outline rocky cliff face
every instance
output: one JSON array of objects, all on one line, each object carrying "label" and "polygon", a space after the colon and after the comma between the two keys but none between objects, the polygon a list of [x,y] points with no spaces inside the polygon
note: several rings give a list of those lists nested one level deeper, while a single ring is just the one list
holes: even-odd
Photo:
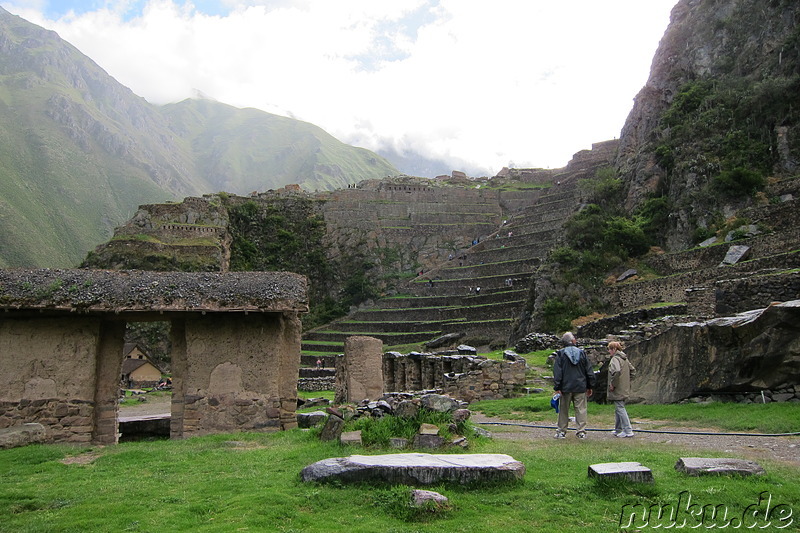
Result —
[{"label": "rocky cliff face", "polygon": [[797,113],[800,106],[800,4],[792,0],[680,0],[672,11],[671,21],[654,58],[649,79],[638,95],[621,133],[617,167],[627,186],[626,208],[638,207],[648,196],[668,196],[674,207],[667,243],[670,248],[677,249],[691,245],[693,236],[713,225],[713,216],[728,216],[750,200],[749,180],[779,178],[797,173],[800,160],[800,118]]},{"label": "rocky cliff face", "polygon": [[638,370],[632,388],[631,400],[652,403],[668,403],[678,401],[694,395],[712,392],[744,393],[765,390],[794,390],[800,376],[800,332],[799,325],[800,301],[791,301],[764,309],[755,310],[732,317],[719,318],[701,323],[688,323],[670,329],[647,342],[635,345],[626,351]]}]

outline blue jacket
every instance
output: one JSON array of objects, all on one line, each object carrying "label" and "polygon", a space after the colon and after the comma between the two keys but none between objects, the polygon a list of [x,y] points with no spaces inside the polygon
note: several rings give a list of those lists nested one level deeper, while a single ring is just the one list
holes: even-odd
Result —
[{"label": "blue jacket", "polygon": [[576,346],[568,346],[557,351],[554,363],[554,390],[559,390],[566,393],[579,393],[586,392],[587,389],[593,389],[595,385],[595,375],[593,370],[584,351]]}]

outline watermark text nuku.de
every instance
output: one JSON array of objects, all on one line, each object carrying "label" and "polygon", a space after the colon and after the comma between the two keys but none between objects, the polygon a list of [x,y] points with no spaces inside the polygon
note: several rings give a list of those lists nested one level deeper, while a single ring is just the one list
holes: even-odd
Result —
[{"label": "watermark text nuku.de", "polygon": [[757,501],[743,508],[735,508],[725,504],[706,503],[695,501],[689,491],[681,491],[676,503],[655,503],[647,505],[643,503],[625,504],[621,510],[619,524],[620,529],[632,528],[637,529],[652,528],[675,529],[684,528],[691,529],[700,528],[763,529],[769,527],[776,529],[782,529],[791,526],[793,522],[793,511],[790,505],[775,502],[768,491],[761,492],[756,499]]}]

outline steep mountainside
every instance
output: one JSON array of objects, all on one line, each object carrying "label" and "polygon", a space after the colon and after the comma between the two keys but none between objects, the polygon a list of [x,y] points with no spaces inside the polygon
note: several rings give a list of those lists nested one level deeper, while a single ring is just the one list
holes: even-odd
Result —
[{"label": "steep mountainside", "polygon": [[171,139],[172,135],[158,110],[109,77],[104,71],[53,32],[44,30],[0,9],[0,211],[0,266],[72,266],[94,244],[106,238],[114,227],[131,214],[138,203],[166,199],[204,189],[207,185],[194,177],[191,160]]},{"label": "steep mountainside", "polygon": [[141,204],[224,190],[237,193],[276,188],[291,183],[300,183],[307,189],[330,189],[359,181],[398,173],[386,160],[368,151],[343,144],[313,125],[251,109],[238,109],[211,101],[188,101],[165,107],[153,106],[110,77],[105,71],[53,32],[42,29],[0,8],[0,230],[0,266],[71,266],[77,264],[89,250],[110,236],[114,227],[128,219]]},{"label": "steep mountainside", "polygon": [[212,185],[214,191],[247,192],[254,190],[261,191],[293,183],[302,183],[307,190],[319,189],[328,190],[345,187],[356,180],[397,174],[397,170],[383,158],[367,150],[346,145],[312,124],[252,109],[239,109],[209,100],[186,100],[179,103],[165,106],[162,110],[173,131],[188,143],[191,155],[201,176]]},{"label": "steep mountainside", "polygon": [[736,209],[746,206],[765,183],[797,174],[800,166],[800,3],[794,0],[680,0],[672,11],[671,21],[654,58],[649,79],[636,98],[634,106],[622,130],[617,166],[627,190],[626,206],[630,209],[639,206],[649,197],[664,197],[673,206],[664,244],[674,250],[685,248],[712,235]]}]

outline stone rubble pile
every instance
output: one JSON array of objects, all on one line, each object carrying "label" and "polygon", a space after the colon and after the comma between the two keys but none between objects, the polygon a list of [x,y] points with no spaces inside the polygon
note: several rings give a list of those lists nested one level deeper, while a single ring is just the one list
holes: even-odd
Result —
[{"label": "stone rubble pile", "polygon": [[556,349],[560,347],[560,339],[555,335],[533,332],[535,333],[530,333],[516,343],[515,351],[519,353],[527,353],[549,349]]},{"label": "stone rubble pile", "polygon": [[298,427],[309,428],[325,423],[319,436],[321,440],[338,440],[343,444],[361,445],[361,431],[344,432],[345,423],[362,417],[381,418],[387,416],[396,416],[404,418],[415,418],[424,410],[441,413],[451,413],[452,420],[448,428],[449,432],[455,435],[449,442],[439,434],[439,428],[432,424],[421,424],[418,432],[410,444],[406,438],[395,437],[390,440],[390,445],[395,448],[405,448],[409,447],[433,449],[449,446],[468,447],[467,438],[457,434],[459,425],[470,418],[471,412],[465,408],[466,403],[432,391],[421,391],[417,393],[388,393],[378,400],[365,400],[356,405],[329,406],[325,412],[319,411],[297,414]]}]

